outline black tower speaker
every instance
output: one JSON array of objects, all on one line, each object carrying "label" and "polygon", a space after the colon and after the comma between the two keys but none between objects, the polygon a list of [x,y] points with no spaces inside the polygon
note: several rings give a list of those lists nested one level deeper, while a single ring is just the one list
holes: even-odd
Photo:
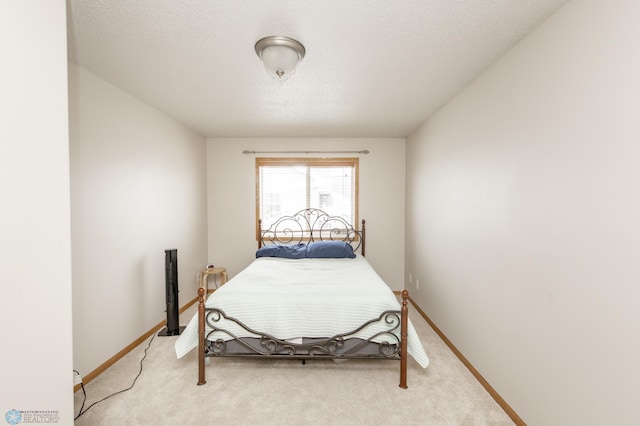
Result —
[{"label": "black tower speaker", "polygon": [[172,336],[181,334],[185,327],[180,327],[179,324],[178,280],[177,259],[177,249],[167,249],[165,252],[165,279],[166,301],[166,315],[167,313],[166,327],[157,336]]}]

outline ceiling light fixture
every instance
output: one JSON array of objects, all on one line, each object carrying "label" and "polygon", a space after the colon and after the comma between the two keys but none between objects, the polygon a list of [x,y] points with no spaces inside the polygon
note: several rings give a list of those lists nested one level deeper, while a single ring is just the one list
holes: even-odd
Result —
[{"label": "ceiling light fixture", "polygon": [[270,36],[261,39],[256,42],[255,47],[256,54],[261,58],[266,69],[280,78],[293,72],[298,62],[304,58],[306,51],[304,46],[298,41],[288,37],[282,36]]}]

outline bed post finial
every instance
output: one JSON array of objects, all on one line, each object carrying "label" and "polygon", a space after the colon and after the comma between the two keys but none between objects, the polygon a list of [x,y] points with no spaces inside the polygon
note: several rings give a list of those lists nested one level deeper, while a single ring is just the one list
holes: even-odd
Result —
[{"label": "bed post finial", "polygon": [[400,382],[399,387],[406,389],[407,387],[407,350],[408,328],[408,299],[409,295],[406,289],[401,292],[402,297],[401,314],[401,342],[400,357],[401,355],[400,364],[401,362],[400,371]]},{"label": "bed post finial", "polygon": [[262,225],[262,220],[260,217],[258,220],[257,236],[256,237],[258,241],[258,248],[259,250],[262,246],[262,228],[261,223]]}]

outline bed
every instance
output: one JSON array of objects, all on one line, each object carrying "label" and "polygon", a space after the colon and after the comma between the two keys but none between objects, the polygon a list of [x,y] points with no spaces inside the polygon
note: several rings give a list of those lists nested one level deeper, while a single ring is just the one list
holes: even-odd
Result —
[{"label": "bed", "polygon": [[198,351],[198,385],[205,384],[205,358],[230,356],[279,358],[304,360],[321,358],[340,359],[380,359],[400,361],[400,388],[407,388],[407,358],[409,354],[425,369],[429,360],[408,317],[408,292],[404,290],[400,301],[373,269],[365,257],[365,220],[358,231],[343,218],[332,216],[319,209],[305,209],[293,215],[281,217],[265,230],[259,225],[258,249],[255,261],[208,297],[203,287],[198,289],[198,310],[176,342],[175,347],[178,359],[196,347]]}]

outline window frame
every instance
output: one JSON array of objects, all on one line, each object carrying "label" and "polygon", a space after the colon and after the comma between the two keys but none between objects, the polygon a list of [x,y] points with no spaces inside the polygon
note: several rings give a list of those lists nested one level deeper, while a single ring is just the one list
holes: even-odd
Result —
[{"label": "window frame", "polygon": [[[255,188],[256,216],[255,220],[256,240],[259,241],[261,237],[261,233],[260,220],[261,203],[260,192],[260,168],[271,166],[294,166],[317,167],[353,167],[354,181],[353,218],[355,223],[349,224],[357,231],[359,231],[359,158],[355,157],[351,158],[316,158],[282,157],[256,157],[255,162]],[[307,194],[307,205],[309,202],[309,194]],[[309,208],[308,204],[307,206],[300,209]],[[293,214],[297,212],[291,212],[288,214]]]}]

